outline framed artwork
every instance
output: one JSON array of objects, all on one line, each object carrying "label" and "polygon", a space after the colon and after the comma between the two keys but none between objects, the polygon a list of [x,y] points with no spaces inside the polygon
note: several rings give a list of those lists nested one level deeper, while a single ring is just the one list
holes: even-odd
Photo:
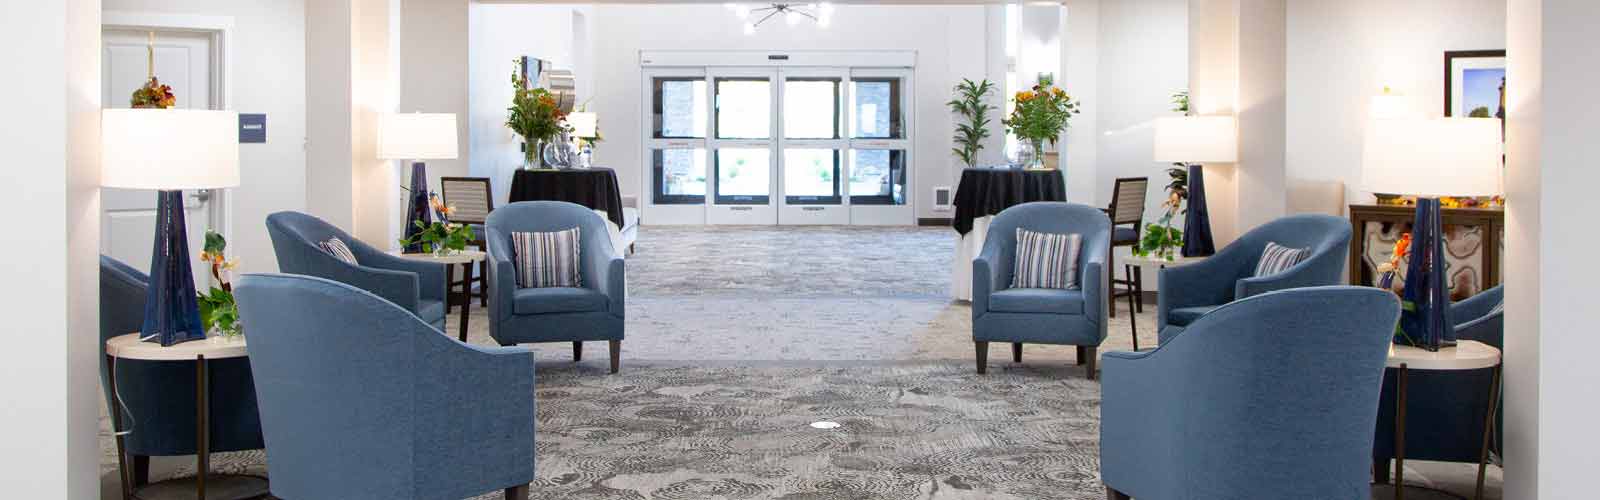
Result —
[{"label": "framed artwork", "polygon": [[1444,116],[1455,117],[1505,118],[1506,50],[1473,50],[1469,51],[1445,51],[1444,67],[1445,71]]}]

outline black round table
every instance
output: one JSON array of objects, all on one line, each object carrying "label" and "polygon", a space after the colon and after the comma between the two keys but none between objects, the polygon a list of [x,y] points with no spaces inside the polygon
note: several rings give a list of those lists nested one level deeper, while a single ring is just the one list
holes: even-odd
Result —
[{"label": "black round table", "polygon": [[1023,203],[1039,201],[1066,201],[1064,178],[1059,169],[1031,170],[1004,168],[965,168],[962,173],[954,199],[955,211],[953,226],[956,231],[964,235],[972,230],[974,219],[995,215],[1006,208]]},{"label": "black round table", "polygon": [[558,170],[534,170],[522,169],[515,172],[511,185],[509,196],[509,202],[530,201],[563,201],[582,205],[591,209],[605,211],[608,219],[619,228],[624,227],[622,210],[623,206],[616,174],[612,168],[595,167],[588,169]]}]

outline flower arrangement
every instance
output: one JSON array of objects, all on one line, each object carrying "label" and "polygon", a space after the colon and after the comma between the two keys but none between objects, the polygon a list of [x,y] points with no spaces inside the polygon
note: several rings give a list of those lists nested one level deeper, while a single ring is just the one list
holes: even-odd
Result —
[{"label": "flower arrangement", "polygon": [[1042,167],[1043,157],[1043,145],[1046,140],[1053,145],[1059,142],[1060,134],[1068,125],[1069,118],[1073,115],[1079,113],[1078,104],[1063,90],[1052,85],[1047,81],[1041,81],[1040,85],[1034,85],[1032,89],[1016,93],[1013,98],[1015,105],[1008,118],[1002,120],[1008,131],[1020,139],[1029,141],[1034,154],[1034,164]]},{"label": "flower arrangement", "polygon": [[145,108],[166,109],[175,106],[175,96],[172,92],[170,86],[163,84],[152,75],[148,82],[133,92],[130,104],[132,108]]},{"label": "flower arrangement", "polygon": [[211,272],[219,286],[213,286],[208,292],[199,294],[198,303],[202,323],[208,331],[218,332],[224,339],[242,335],[242,325],[239,320],[239,314],[228,276],[237,265],[237,261],[227,259],[225,255],[226,241],[223,236],[213,231],[207,231],[203,250],[200,256],[202,261],[210,264]]},{"label": "flower arrangement", "polygon": [[429,195],[429,205],[439,220],[426,225],[420,220],[412,221],[421,231],[398,241],[403,246],[420,244],[425,252],[446,255],[464,250],[467,244],[475,239],[473,230],[468,225],[449,222],[449,217],[455,213],[454,207],[443,203],[436,195]]},{"label": "flower arrangement", "polygon": [[[1410,249],[1412,242],[1412,234],[1408,232],[1402,234],[1395,242],[1388,261],[1378,266],[1377,271],[1381,273],[1378,283],[1378,287],[1392,292],[1402,296],[1401,304],[1403,311],[1416,312],[1416,303],[1404,299],[1400,289],[1395,288],[1395,278],[1399,277],[1404,259],[1410,255]],[[1401,325],[1402,322],[1397,322],[1395,329],[1395,335],[1410,345],[1417,345],[1405,332]]]},{"label": "flower arrangement", "polygon": [[564,121],[567,115],[560,108],[555,97],[548,90],[540,88],[531,88],[527,79],[522,74],[518,60],[518,70],[514,70],[511,79],[515,92],[512,104],[508,109],[506,126],[525,140],[524,157],[526,164],[533,165],[539,158],[539,145],[554,141],[560,134],[570,131]]}]

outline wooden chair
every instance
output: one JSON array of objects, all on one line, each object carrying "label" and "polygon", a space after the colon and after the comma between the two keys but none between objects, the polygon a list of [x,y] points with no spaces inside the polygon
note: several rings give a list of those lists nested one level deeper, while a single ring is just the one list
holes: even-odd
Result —
[{"label": "wooden chair", "polygon": [[[1149,177],[1116,178],[1111,205],[1105,210],[1111,219],[1112,227],[1111,247],[1133,247],[1138,244],[1142,231],[1147,189],[1149,181]],[[1115,279],[1115,255],[1113,251],[1109,258],[1108,272],[1112,274],[1110,316],[1115,317],[1117,298],[1132,295],[1134,299],[1130,308],[1130,314],[1142,312],[1142,273],[1138,266],[1124,265],[1124,279]],[[1118,284],[1124,287],[1120,290],[1116,289]],[[1135,350],[1138,342],[1135,338]]]},{"label": "wooden chair", "polygon": [[[467,224],[473,227],[475,239],[468,244],[476,246],[481,250],[486,250],[483,225],[493,208],[491,179],[484,177],[441,177],[442,200],[445,204],[454,206],[454,214],[451,218],[451,222]],[[479,286],[478,292],[467,295],[479,297],[481,306],[487,307],[487,297],[485,279],[487,275],[487,260],[479,263],[479,270],[472,282],[462,285],[470,288],[474,284]],[[448,266],[447,278],[450,288],[462,283],[454,279],[454,266]],[[446,310],[448,314],[451,304],[447,300]]]}]

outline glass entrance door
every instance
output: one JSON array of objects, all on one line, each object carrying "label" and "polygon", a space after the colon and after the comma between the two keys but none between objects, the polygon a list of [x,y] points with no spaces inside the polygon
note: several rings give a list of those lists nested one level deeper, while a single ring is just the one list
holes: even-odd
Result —
[{"label": "glass entrance door", "polygon": [[779,224],[849,224],[849,214],[844,198],[846,140],[842,131],[845,125],[844,96],[848,73],[846,69],[824,68],[781,69],[779,152],[780,178]]},{"label": "glass entrance door", "polygon": [[777,71],[770,69],[718,69],[710,72],[709,78],[713,97],[712,135],[710,141],[713,197],[707,212],[707,222],[713,224],[775,224],[778,220],[774,193],[779,192],[777,179],[773,174],[777,166],[776,147]]}]

